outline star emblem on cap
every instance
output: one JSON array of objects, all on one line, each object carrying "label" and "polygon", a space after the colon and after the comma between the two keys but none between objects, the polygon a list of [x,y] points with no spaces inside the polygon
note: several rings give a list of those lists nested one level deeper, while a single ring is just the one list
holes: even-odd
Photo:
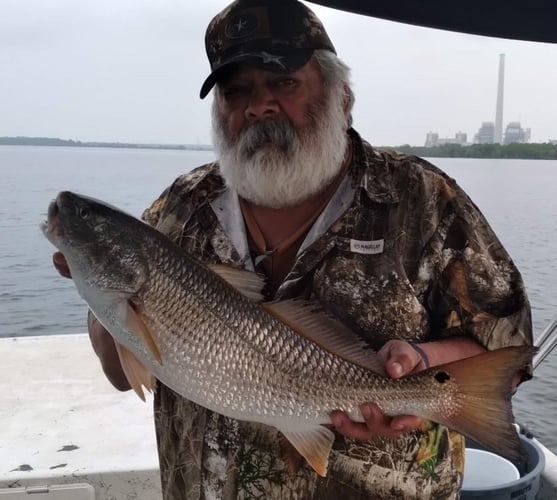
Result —
[{"label": "star emblem on cap", "polygon": [[230,39],[241,39],[250,36],[259,26],[259,21],[256,15],[248,12],[237,16],[229,21],[224,30],[225,36]]},{"label": "star emblem on cap", "polygon": [[236,31],[238,33],[239,33],[244,30],[247,26],[247,20],[245,20],[241,18],[240,17],[235,25]]},{"label": "star emblem on cap", "polygon": [[285,68],[285,64],[282,62],[283,56],[279,56],[267,53],[268,52],[262,52],[261,51],[260,56],[262,59],[264,64],[273,63]]}]

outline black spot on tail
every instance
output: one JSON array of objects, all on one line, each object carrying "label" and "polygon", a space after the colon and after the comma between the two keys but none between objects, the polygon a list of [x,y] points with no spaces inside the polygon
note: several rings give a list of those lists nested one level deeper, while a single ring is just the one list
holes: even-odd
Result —
[{"label": "black spot on tail", "polygon": [[441,384],[442,384],[450,380],[451,377],[450,376],[447,372],[442,371],[438,371],[434,376],[435,379]]}]

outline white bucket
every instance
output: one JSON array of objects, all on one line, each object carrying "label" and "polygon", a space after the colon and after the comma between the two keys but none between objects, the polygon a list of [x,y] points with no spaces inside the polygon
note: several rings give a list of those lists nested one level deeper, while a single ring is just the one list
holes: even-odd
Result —
[{"label": "white bucket", "polygon": [[473,443],[469,448],[467,442],[463,485],[461,493],[461,499],[488,500],[534,500],[538,492],[541,474],[545,465],[545,457],[542,450],[533,440],[521,435],[520,439],[529,457],[525,464],[513,463],[495,454],[479,449]]},{"label": "white bucket", "polygon": [[466,448],[465,455],[465,461],[463,485],[463,490],[475,490],[479,489],[484,490],[500,486],[516,480],[520,478],[520,474],[518,468],[510,461],[494,453],[479,449]]}]

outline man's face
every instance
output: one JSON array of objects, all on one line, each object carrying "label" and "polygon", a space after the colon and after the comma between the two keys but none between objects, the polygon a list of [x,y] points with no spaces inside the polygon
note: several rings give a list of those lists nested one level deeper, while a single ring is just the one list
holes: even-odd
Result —
[{"label": "man's face", "polygon": [[255,122],[267,119],[279,118],[288,119],[295,128],[300,130],[313,125],[312,111],[324,102],[324,91],[323,78],[317,64],[312,60],[296,72],[288,74],[273,73],[265,70],[251,67],[240,67],[227,78],[219,83],[218,99],[220,100],[220,111],[229,140],[234,140],[245,128]]},{"label": "man's face", "polygon": [[218,155],[221,172],[227,184],[243,198],[256,204],[274,208],[293,206],[319,193],[340,172],[347,145],[347,118],[344,109],[344,86],[325,86],[318,64],[312,60],[301,69],[288,75],[272,73],[264,70],[245,67],[241,68],[219,83],[213,105],[213,136]]}]

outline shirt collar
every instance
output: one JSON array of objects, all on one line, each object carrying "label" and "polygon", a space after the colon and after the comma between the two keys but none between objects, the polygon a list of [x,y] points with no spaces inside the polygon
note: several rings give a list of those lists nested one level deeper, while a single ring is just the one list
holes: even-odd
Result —
[{"label": "shirt collar", "polygon": [[[326,207],[310,229],[298,251],[299,255],[323,235],[345,212],[355,200],[355,194],[359,191],[364,192],[372,202],[393,204],[398,202],[398,197],[394,189],[392,178],[388,168],[388,163],[381,153],[363,141],[355,130],[350,129],[349,134],[352,142],[353,150],[352,160],[347,174]],[[245,269],[254,270],[253,262],[250,255],[247,232],[237,194],[227,186],[217,197],[210,201],[210,205],[223,229],[240,256]]]},{"label": "shirt collar", "polygon": [[361,139],[359,135],[354,129],[350,129],[349,134],[352,140],[353,148],[353,153],[352,164],[349,173],[352,177],[355,187],[365,193],[370,201],[381,203],[393,204],[399,201],[390,171],[389,166],[388,158],[379,151]]},{"label": "shirt collar", "polygon": [[247,231],[243,217],[237,194],[227,186],[217,197],[209,202],[211,207],[224,231],[240,256],[244,268],[249,270],[254,271],[254,266],[251,258],[247,236]]}]

